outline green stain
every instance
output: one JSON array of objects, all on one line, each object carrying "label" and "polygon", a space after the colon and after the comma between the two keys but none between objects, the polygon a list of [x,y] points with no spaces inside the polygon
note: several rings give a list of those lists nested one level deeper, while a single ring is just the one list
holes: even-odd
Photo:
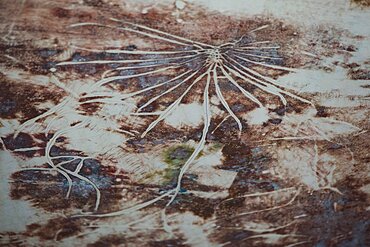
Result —
[{"label": "green stain", "polygon": [[[165,185],[176,181],[180,171],[183,166],[193,153],[195,149],[191,146],[184,144],[176,145],[168,148],[162,153],[163,160],[166,164],[166,168],[160,171],[156,171],[148,174],[145,176],[144,180],[153,180],[160,177],[163,185]],[[216,142],[210,149],[211,152],[216,151],[222,148],[222,144]],[[198,158],[202,156],[204,152],[200,152],[197,157]]]},{"label": "green stain", "polygon": [[165,184],[172,182],[178,175],[182,166],[183,166],[190,157],[194,151],[194,148],[187,145],[177,145],[179,146],[175,146],[171,147],[164,151],[163,156],[165,162],[166,162],[167,166],[168,167],[163,170],[162,177],[164,179]]},{"label": "green stain", "polygon": [[164,153],[164,160],[170,168],[176,169],[181,168],[190,157],[193,152],[194,152],[194,148],[191,147],[187,145],[178,145],[180,146],[176,146],[168,148]]},{"label": "green stain", "polygon": [[215,152],[219,150],[223,147],[223,144],[219,143],[214,143],[209,149],[210,152]]}]

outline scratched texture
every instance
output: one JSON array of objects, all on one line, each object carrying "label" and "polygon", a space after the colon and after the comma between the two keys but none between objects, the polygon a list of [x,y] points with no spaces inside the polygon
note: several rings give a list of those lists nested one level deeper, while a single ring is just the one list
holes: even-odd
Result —
[{"label": "scratched texture", "polygon": [[369,124],[370,34],[369,27],[370,13],[368,0],[286,1],[258,0],[241,1],[191,0],[135,1],[83,0],[79,1],[1,0],[0,5],[0,227],[0,246],[335,246],[370,246]]}]

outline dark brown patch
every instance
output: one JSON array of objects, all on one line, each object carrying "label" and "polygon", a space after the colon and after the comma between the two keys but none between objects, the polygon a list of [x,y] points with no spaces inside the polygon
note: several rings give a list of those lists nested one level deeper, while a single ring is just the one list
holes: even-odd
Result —
[{"label": "dark brown patch", "polygon": [[[162,122],[160,123],[143,138],[141,139],[139,135],[129,139],[126,143],[129,149],[125,151],[139,153],[146,152],[155,146],[159,144],[164,144],[176,140],[176,141],[185,142],[190,139],[192,139],[193,135],[188,135],[190,131],[195,129],[188,127],[190,128],[177,129]],[[148,125],[144,125],[140,128],[135,129],[140,133],[143,133],[146,129]],[[146,117],[148,123],[150,119],[152,122],[155,118],[150,117]],[[123,128],[130,129],[130,126],[124,126]],[[196,136],[197,140],[199,137],[197,134]]]},{"label": "dark brown patch", "polygon": [[[312,107],[312,106],[306,103],[302,102],[298,100],[289,100],[289,102],[287,106],[288,110],[293,109],[294,112],[299,114],[300,113],[304,112],[305,109]],[[305,98],[304,95],[299,95],[304,98]]]},{"label": "dark brown patch", "polygon": [[[351,148],[357,158],[358,164],[352,174],[340,181],[335,185],[344,195],[341,195],[335,192],[328,190],[322,190],[310,193],[302,191],[293,204],[279,210],[273,210],[257,215],[244,216],[245,220],[262,220],[275,223],[284,220],[303,215],[300,223],[295,226],[298,230],[295,234],[302,234],[306,236],[305,240],[310,244],[330,246],[365,246],[369,241],[368,235],[370,219],[366,213],[367,197],[364,193],[358,191],[363,185],[368,183],[362,176],[360,171],[367,168],[364,167],[367,161],[362,158],[365,143],[366,135],[362,135],[351,138],[349,148]],[[254,245],[254,242],[245,238],[255,235],[251,232],[243,232],[241,240],[235,242],[239,237],[237,230],[231,232],[226,230],[217,232],[217,238],[223,241],[229,241],[234,244],[231,246],[248,245]],[[240,208],[245,208],[245,202],[244,198],[239,198],[221,204],[220,209],[225,209],[221,212],[220,216],[232,217],[233,213],[226,213],[235,211]],[[333,144],[327,144],[326,149],[329,150],[342,152],[343,146],[331,143]],[[228,220],[224,222],[220,221],[218,224],[235,227],[237,229],[236,225],[241,223],[237,220]],[[280,233],[287,233],[291,232],[292,226],[277,232]]]},{"label": "dark brown patch", "polygon": [[84,0],[83,3],[89,6],[100,7],[104,5],[105,1],[99,0]]},{"label": "dark brown patch", "polygon": [[[227,207],[221,214],[221,220],[216,223],[219,227],[213,235],[218,241],[225,242],[230,242],[229,246],[266,246],[264,242],[257,243],[255,238],[247,239],[259,234],[252,231],[243,230],[239,227],[242,222],[257,221],[269,222],[275,225],[279,224],[282,225],[289,223],[297,216],[303,217],[299,220],[300,223],[291,225],[273,232],[279,234],[290,234],[294,228],[295,234],[300,235],[301,233],[300,241],[307,241],[308,246],[366,246],[369,240],[368,233],[370,227],[369,218],[364,212],[365,203],[357,203],[363,196],[346,194],[342,196],[334,192],[326,191],[319,191],[311,193],[303,192],[296,198],[295,203],[277,210],[268,210],[262,214],[256,214],[246,215],[235,218],[233,213],[244,205],[245,209],[245,198],[236,199],[229,201],[220,208]],[[279,243],[278,246],[285,246],[289,243],[300,242],[297,240],[286,238],[283,243]],[[347,216],[352,218],[348,220]]]},{"label": "dark brown patch", "polygon": [[[317,192],[310,196],[302,197],[298,200],[304,205],[315,205],[315,207],[304,207],[303,212],[309,215],[304,226],[301,223],[298,227],[300,232],[305,232],[306,235],[310,236],[312,241],[329,246],[333,246],[342,244],[344,247],[351,243],[360,246],[365,246],[369,240],[365,233],[369,231],[369,217],[364,213],[365,205],[357,200],[361,200],[356,193],[346,194],[345,196],[341,196],[333,192],[323,192]],[[341,238],[335,238],[341,235]]]},{"label": "dark brown patch", "polygon": [[83,222],[84,220],[80,218],[67,218],[60,217],[49,220],[46,224],[41,225],[39,224],[34,224],[28,225],[26,230],[25,235],[33,236],[37,236],[42,240],[54,240],[59,241],[66,238],[77,235],[82,231]]},{"label": "dark brown patch", "polygon": [[370,5],[370,0],[351,0],[351,2],[364,7],[369,7]]},{"label": "dark brown patch", "polygon": [[102,103],[86,103],[84,104],[80,104],[80,108],[79,106],[78,110],[83,111],[87,116],[92,115],[101,109],[101,107]]},{"label": "dark brown patch", "polygon": [[173,239],[157,241],[151,241],[148,243],[150,247],[184,247],[189,247],[189,245],[185,244],[183,239],[177,238],[179,239]]},{"label": "dark brown patch", "polygon": [[[36,143],[32,137],[32,136],[26,133],[20,132],[15,138],[15,136],[11,134],[6,137],[2,138],[5,145],[5,148],[9,150],[14,151],[15,149],[30,148],[34,147]],[[27,157],[33,157],[36,153],[36,151],[27,151],[25,152],[17,152],[17,154]]]},{"label": "dark brown patch", "polygon": [[370,71],[365,69],[357,68],[351,68],[348,72],[348,76],[353,80],[370,80]]},{"label": "dark brown patch", "polygon": [[[30,200],[35,207],[40,207],[48,211],[55,212],[56,210],[69,209],[74,209],[78,208],[90,211],[94,208],[96,197],[96,192],[90,184],[78,178],[71,175],[72,183],[72,189],[70,198],[65,198],[68,188],[68,183],[65,177],[61,174],[56,172],[28,170],[12,173],[11,193],[11,197],[16,200],[22,199],[26,200]],[[96,184],[101,193],[101,204],[99,208],[99,212],[109,212],[120,209],[118,203],[122,198],[121,190],[123,189],[121,185],[129,183],[129,179],[125,173],[116,170],[118,169],[114,167],[102,167],[96,160],[86,159],[79,174]],[[72,172],[76,167],[78,162],[71,162],[62,166]],[[45,164],[42,168],[49,168]]]},{"label": "dark brown patch", "polygon": [[284,116],[287,113],[291,113],[295,110],[290,106],[281,106],[283,107],[279,107],[273,110],[273,112],[274,112],[280,116]]},{"label": "dark brown patch", "polygon": [[319,107],[316,107],[317,111],[316,116],[319,117],[328,117],[329,115],[328,111],[329,109],[325,107],[321,106],[317,106]]},{"label": "dark brown patch", "polygon": [[[229,189],[229,197],[218,204],[216,214],[226,222],[238,224],[238,220],[236,217],[233,221],[229,221],[228,217],[235,215],[237,211],[243,210],[247,210],[245,198],[237,198],[246,194],[258,192],[265,192],[277,190],[286,186],[286,183],[269,174],[264,174],[263,171],[269,168],[270,158],[262,148],[258,147],[253,148],[246,145],[236,142],[234,143],[226,144],[222,151],[225,158],[223,165],[218,168],[237,172],[237,176]],[[262,208],[250,208],[251,211],[258,209],[264,209]]]},{"label": "dark brown patch", "polygon": [[50,90],[50,88],[33,85],[22,83],[16,83],[8,81],[4,76],[0,76],[0,82],[2,85],[2,89],[0,95],[0,117],[6,119],[12,119],[16,118],[21,121],[26,119],[30,119],[40,114],[47,110],[39,110],[36,106],[49,100],[56,104],[61,100],[64,94],[60,91]]},{"label": "dark brown patch", "polygon": [[126,245],[127,244],[126,237],[123,235],[108,235],[103,237],[102,237],[94,243],[93,244],[89,244],[86,246],[91,247],[111,247],[115,246]]},{"label": "dark brown patch", "polygon": [[59,18],[69,18],[71,13],[70,10],[64,8],[56,7],[51,10],[51,13],[55,16]]},{"label": "dark brown patch", "polygon": [[252,153],[251,148],[247,145],[243,143],[235,142],[231,142],[229,143],[223,147],[222,152],[224,156],[226,159],[224,163],[226,166],[230,166],[236,164],[241,164],[247,162]]},{"label": "dark brown patch", "polygon": [[205,219],[211,218],[214,214],[216,205],[221,201],[219,200],[215,200],[207,199],[199,197],[196,197],[192,195],[188,195],[184,194],[185,195],[179,195],[171,205],[171,209],[170,212],[184,212],[189,211]]},{"label": "dark brown patch", "polygon": [[275,118],[273,119],[269,119],[269,121],[268,122],[273,124],[276,125],[280,124],[282,121],[283,120],[279,118]]}]

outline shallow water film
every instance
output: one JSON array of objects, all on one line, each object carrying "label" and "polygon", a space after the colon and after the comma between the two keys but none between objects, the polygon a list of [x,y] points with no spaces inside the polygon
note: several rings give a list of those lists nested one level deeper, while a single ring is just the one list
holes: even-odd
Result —
[{"label": "shallow water film", "polygon": [[1,0],[0,10],[0,246],[305,246],[325,247],[370,246],[369,107],[370,83],[370,0],[228,0],[64,0],[54,1],[32,0]]}]

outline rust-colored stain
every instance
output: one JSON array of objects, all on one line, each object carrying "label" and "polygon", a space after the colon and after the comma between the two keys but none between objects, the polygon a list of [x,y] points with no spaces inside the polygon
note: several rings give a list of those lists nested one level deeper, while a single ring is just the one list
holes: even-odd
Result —
[{"label": "rust-colored stain", "polygon": [[370,6],[370,1],[368,0],[352,0],[350,1],[361,6],[367,7]]},{"label": "rust-colored stain", "polygon": [[[294,246],[369,246],[369,128],[368,117],[369,61],[364,54],[367,36],[324,23],[319,26],[305,26],[293,21],[264,13],[260,15],[222,13],[185,1],[176,1],[170,5],[148,5],[131,1],[57,1],[20,0],[1,2],[0,80],[2,84],[0,95],[0,138],[1,178],[0,245],[9,246]],[[353,2],[363,7],[350,10],[366,12],[366,1],[346,1],[351,7]]]}]

